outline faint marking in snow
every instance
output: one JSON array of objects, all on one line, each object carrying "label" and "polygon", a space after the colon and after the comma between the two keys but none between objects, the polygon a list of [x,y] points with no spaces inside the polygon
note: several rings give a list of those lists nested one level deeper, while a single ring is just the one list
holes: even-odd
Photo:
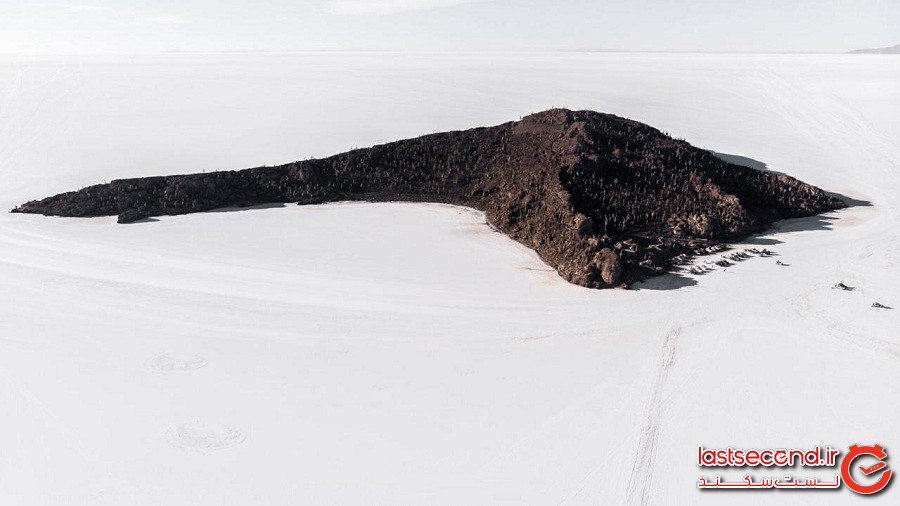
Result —
[{"label": "faint marking in snow", "polygon": [[204,453],[223,449],[235,446],[243,442],[246,438],[242,431],[236,428],[196,421],[192,421],[178,425],[169,429],[166,436],[169,443],[183,450],[191,450]]},{"label": "faint marking in snow", "polygon": [[206,359],[197,355],[172,355],[167,353],[163,353],[156,356],[148,361],[148,367],[155,372],[164,373],[168,373],[178,371],[193,371],[205,367],[207,363]]},{"label": "faint marking in snow", "polygon": [[667,331],[663,344],[655,381],[653,385],[641,434],[626,494],[626,503],[630,505],[646,505],[649,501],[649,493],[652,480],[660,422],[662,392],[670,369],[675,361],[677,341],[681,331],[680,327],[674,326]]},{"label": "faint marking in snow", "polygon": [[343,356],[349,353],[349,348],[345,346],[335,345],[327,346],[329,345],[320,345],[314,349],[314,355],[316,358],[328,360]]}]

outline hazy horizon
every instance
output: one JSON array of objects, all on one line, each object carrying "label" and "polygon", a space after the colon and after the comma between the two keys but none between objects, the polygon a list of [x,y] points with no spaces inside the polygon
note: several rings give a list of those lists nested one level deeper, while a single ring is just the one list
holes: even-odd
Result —
[{"label": "hazy horizon", "polygon": [[752,0],[739,5],[706,0],[687,2],[660,0],[640,0],[626,4],[608,1],[571,0],[563,3],[538,0],[314,0],[301,2],[271,1],[263,5],[244,0],[199,0],[146,2],[138,0],[89,0],[67,2],[43,1],[0,6],[0,53],[59,54],[192,52],[387,51],[398,52],[568,52],[841,53],[856,49],[885,47],[900,43],[900,3],[883,0],[866,0],[852,4],[846,2],[801,0],[787,4],[772,0]]}]

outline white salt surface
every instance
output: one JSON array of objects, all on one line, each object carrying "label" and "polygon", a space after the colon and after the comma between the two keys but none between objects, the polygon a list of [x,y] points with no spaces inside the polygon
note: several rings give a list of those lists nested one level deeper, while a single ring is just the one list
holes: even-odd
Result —
[{"label": "white salt surface", "polygon": [[[67,219],[0,213],[0,504],[627,504],[790,503],[829,504],[864,499],[849,492],[700,493],[695,446],[798,447],[878,442],[899,456],[900,310],[870,308],[875,301],[900,309],[900,171],[900,58],[888,56],[776,56],[579,54],[413,55],[347,54],[169,55],[149,57],[3,57],[0,61],[0,208],[115,178],[237,168],[286,162],[438,131],[495,124],[554,106],[601,110],[643,121],[699,146],[752,160],[871,205],[782,224],[752,244],[778,253],[700,276],[667,276],[627,291],[591,291],[565,283],[528,249],[489,229],[475,211],[439,205],[381,204],[290,205],[172,217],[124,226],[113,218]],[[852,291],[830,290],[837,281],[856,288]],[[897,501],[894,489],[874,501]]]}]

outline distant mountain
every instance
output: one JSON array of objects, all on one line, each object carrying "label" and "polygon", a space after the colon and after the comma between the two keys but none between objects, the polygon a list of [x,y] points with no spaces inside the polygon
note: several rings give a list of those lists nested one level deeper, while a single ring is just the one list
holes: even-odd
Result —
[{"label": "distant mountain", "polygon": [[864,49],[860,49],[854,50],[849,52],[849,54],[900,54],[900,44],[889,47],[882,48]]}]

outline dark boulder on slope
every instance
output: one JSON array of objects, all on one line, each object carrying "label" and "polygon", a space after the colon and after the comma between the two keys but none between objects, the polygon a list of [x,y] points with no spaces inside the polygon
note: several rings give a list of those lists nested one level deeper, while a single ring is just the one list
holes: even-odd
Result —
[{"label": "dark boulder on slope", "polygon": [[177,215],[225,207],[277,202],[319,203],[344,200],[438,202],[481,209],[496,228],[534,250],[567,281],[592,288],[616,286],[666,271],[670,258],[703,245],[738,239],[760,231],[776,220],[801,217],[844,207],[844,202],[791,177],[732,164],[644,124],[599,112],[553,109],[497,126],[434,134],[343,153],[326,158],[234,171],[118,180],[26,203],[12,211],[76,217],[118,215],[121,224],[157,215]]}]

